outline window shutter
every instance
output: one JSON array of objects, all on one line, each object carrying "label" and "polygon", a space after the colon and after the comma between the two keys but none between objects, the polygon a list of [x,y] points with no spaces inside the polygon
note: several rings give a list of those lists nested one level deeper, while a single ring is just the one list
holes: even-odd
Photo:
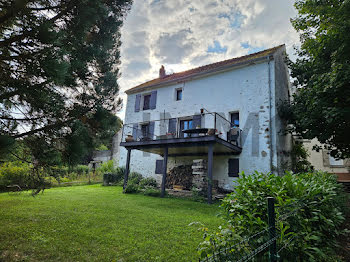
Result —
[{"label": "window shutter", "polygon": [[168,133],[172,133],[175,134],[176,132],[176,128],[177,120],[176,118],[172,118],[170,119],[169,120]]},{"label": "window shutter", "polygon": [[137,141],[138,137],[138,124],[134,124],[133,127],[132,134],[135,141]]},{"label": "window shutter", "polygon": [[228,176],[231,177],[239,177],[239,159],[229,159],[228,162]]},{"label": "window shutter", "polygon": [[138,94],[136,95],[135,104],[135,112],[139,112],[140,110],[141,95],[142,94]]},{"label": "window shutter", "polygon": [[154,109],[156,108],[157,96],[157,91],[153,91],[151,92],[150,105],[150,109]]},{"label": "window shutter", "polygon": [[163,172],[163,165],[164,161],[162,160],[156,160],[156,165],[155,174],[162,174]]},{"label": "window shutter", "polygon": [[154,135],[155,123],[156,122],[153,121],[149,122],[148,137],[151,139],[153,139]]}]

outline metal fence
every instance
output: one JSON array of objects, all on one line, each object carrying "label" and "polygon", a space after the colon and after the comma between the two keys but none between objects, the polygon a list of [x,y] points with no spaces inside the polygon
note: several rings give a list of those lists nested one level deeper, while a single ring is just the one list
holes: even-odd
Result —
[{"label": "metal fence", "polygon": [[[254,260],[257,261],[266,261],[275,262],[286,258],[281,252],[294,243],[298,236],[296,233],[291,234],[287,240],[282,245],[278,246],[277,241],[281,235],[275,223],[287,221],[287,219],[296,218],[296,214],[304,208],[310,208],[310,206],[306,206],[304,199],[296,201],[291,204],[282,207],[278,207],[278,211],[279,215],[276,221],[275,199],[269,196],[267,199],[268,227],[267,228],[248,237],[239,242],[220,249],[209,256],[201,260],[202,262],[211,261],[217,262],[222,261],[241,262]],[[319,196],[316,194],[315,199]],[[289,230],[293,231],[293,227]]]},{"label": "metal fence", "polygon": [[[188,137],[183,131],[187,129],[204,128],[210,130],[214,130],[214,134],[221,139],[228,141],[232,138],[229,133],[235,125],[220,114],[215,112],[208,112],[195,115],[185,116],[177,118],[169,118],[165,117],[166,113],[161,119],[144,119],[143,121],[134,123],[127,123],[123,125],[122,130],[121,141],[125,142],[127,137],[132,137],[132,141],[145,141],[165,139],[184,138]],[[241,131],[238,127],[238,133],[235,141],[239,147],[241,145]],[[180,123],[191,120],[187,123],[187,127]],[[197,135],[197,136],[208,135],[207,133]]]}]

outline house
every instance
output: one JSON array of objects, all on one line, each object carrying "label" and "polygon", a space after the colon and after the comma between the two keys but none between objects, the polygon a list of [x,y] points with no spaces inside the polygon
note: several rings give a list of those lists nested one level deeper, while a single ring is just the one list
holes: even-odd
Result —
[{"label": "house", "polygon": [[[135,171],[147,176],[156,178],[162,186],[162,195],[164,195],[167,173],[173,167],[183,165],[197,165],[202,158],[201,170],[207,177],[208,202],[211,202],[213,185],[226,190],[233,190],[235,182],[241,171],[250,174],[255,171],[280,173],[288,163],[292,137],[284,133],[285,126],[278,114],[278,105],[290,98],[289,73],[285,62],[286,48],[282,45],[264,51],[203,66],[182,72],[167,75],[163,66],[159,72],[159,77],[127,90],[127,98],[126,111],[121,141],[119,165],[126,166],[125,186],[127,182],[129,170]],[[202,172],[194,172],[188,175],[198,175]]]},{"label": "house", "polygon": [[303,144],[309,155],[307,159],[316,170],[324,171],[330,173],[336,174],[338,178],[338,182],[344,183],[348,185],[350,182],[350,159],[336,159],[330,155],[328,151],[324,149],[317,151],[313,150],[314,146],[321,146],[321,144],[316,138],[311,140],[303,140]]}]

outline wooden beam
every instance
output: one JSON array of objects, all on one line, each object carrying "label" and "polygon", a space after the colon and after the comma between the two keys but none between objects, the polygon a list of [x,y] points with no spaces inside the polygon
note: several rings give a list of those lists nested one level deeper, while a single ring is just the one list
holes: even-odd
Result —
[{"label": "wooden beam", "polygon": [[130,166],[131,150],[133,149],[127,149],[127,158],[125,172],[124,177],[123,192],[125,193],[126,186],[127,186],[129,171]]},{"label": "wooden beam", "polygon": [[165,195],[165,187],[166,181],[167,169],[168,153],[168,147],[164,147],[163,165],[163,174],[161,188],[161,197],[164,197]]},{"label": "wooden beam", "polygon": [[212,204],[212,180],[213,162],[213,144],[209,144],[208,147],[208,165],[207,169],[208,179],[208,186],[207,184],[208,192],[208,204]]}]

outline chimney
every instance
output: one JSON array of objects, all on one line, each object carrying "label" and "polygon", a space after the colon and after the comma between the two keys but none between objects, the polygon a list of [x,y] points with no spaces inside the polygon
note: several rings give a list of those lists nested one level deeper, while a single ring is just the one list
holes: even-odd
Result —
[{"label": "chimney", "polygon": [[162,65],[159,71],[159,78],[164,78],[166,75],[165,69],[163,65]]}]

